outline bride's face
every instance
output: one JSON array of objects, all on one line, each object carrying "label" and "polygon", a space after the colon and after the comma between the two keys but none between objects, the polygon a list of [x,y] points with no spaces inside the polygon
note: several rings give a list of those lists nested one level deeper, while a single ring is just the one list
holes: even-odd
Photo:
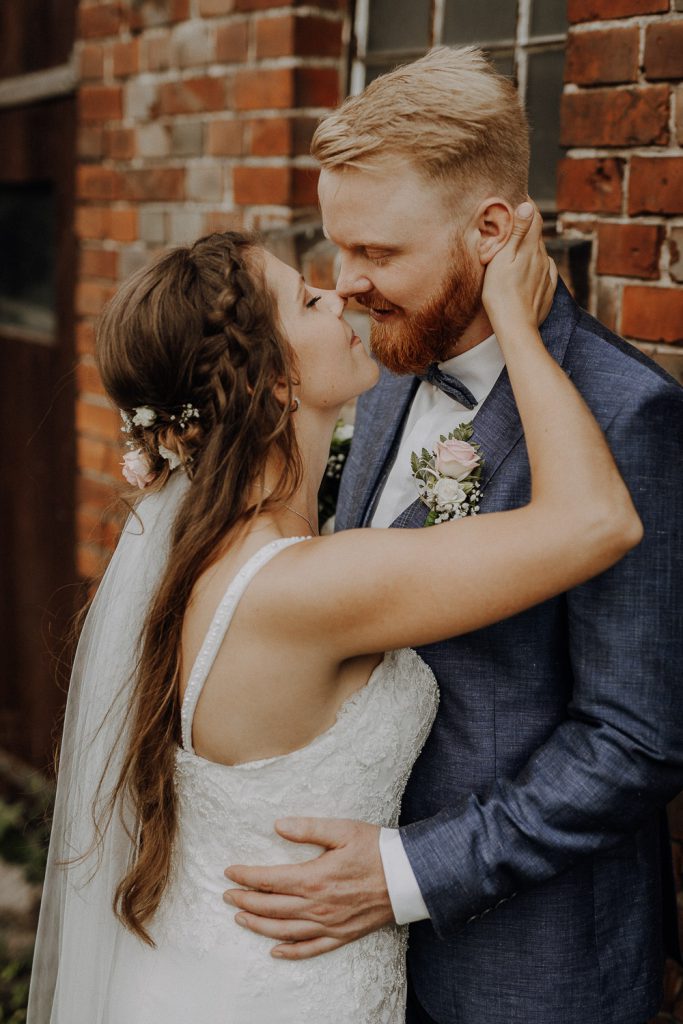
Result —
[{"label": "bride's face", "polygon": [[361,341],[343,316],[346,301],[333,290],[314,289],[307,285],[299,273],[269,253],[264,252],[264,266],[266,281],[275,298],[282,328],[297,357],[299,383],[295,393],[307,408],[332,409],[367,390],[376,383],[379,373],[377,365],[367,354]]}]

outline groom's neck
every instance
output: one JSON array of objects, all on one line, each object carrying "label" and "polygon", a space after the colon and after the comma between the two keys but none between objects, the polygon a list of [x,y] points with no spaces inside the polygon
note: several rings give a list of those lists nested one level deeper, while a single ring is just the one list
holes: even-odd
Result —
[{"label": "groom's neck", "polygon": [[475,347],[493,334],[493,329],[482,305],[472,321],[454,345],[452,350],[449,354],[448,358],[461,354]]}]

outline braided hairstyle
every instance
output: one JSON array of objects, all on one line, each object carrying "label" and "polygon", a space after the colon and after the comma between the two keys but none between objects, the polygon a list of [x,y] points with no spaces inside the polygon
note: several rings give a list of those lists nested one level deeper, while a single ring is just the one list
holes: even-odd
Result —
[{"label": "braided hairstyle", "polygon": [[[254,516],[291,498],[301,481],[301,461],[289,411],[295,371],[294,353],[281,332],[274,301],[266,286],[255,239],[232,232],[207,236],[191,246],[174,249],[127,281],[104,311],[97,332],[97,362],[107,393],[126,416],[131,441],[145,452],[157,475],[152,488],[161,488],[171,472],[168,460],[160,455],[160,446],[176,454],[192,481],[172,529],[168,563],[143,625],[128,720],[129,739],[121,772],[108,806],[109,814],[124,803],[133,809],[135,853],[128,871],[117,887],[113,908],[125,926],[150,945],[154,944],[145,926],[158,906],[169,879],[176,824],[174,761],[180,730],[179,673],[182,623],[195,582]],[[250,500],[264,476],[266,460],[276,450],[281,473],[270,495],[260,503]],[[290,396],[284,407],[274,394],[275,384],[286,380]],[[136,408],[147,407],[155,415],[132,424]]]}]

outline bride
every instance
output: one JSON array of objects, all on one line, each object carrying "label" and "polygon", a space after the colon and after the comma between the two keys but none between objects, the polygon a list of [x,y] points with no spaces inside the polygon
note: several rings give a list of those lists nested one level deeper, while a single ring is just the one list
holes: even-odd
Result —
[{"label": "bride", "polygon": [[[248,238],[226,232],[170,252],[126,282],[101,317],[97,361],[108,393],[122,411],[126,477],[146,492],[131,516],[89,613],[76,656],[65,725],[57,802],[29,1008],[29,1024],[374,1024],[403,1022],[405,930],[391,924],[323,957],[295,962],[273,959],[271,941],[239,927],[223,899],[225,863],[274,863],[317,856],[318,848],[289,845],[274,832],[273,821],[282,816],[338,816],[395,826],[403,787],[432,723],[438,698],[433,674],[410,647],[477,629],[555,595],[610,567],[641,539],[640,523],[599,429],[577,392],[543,347],[536,325],[549,308],[557,274],[540,241],[539,213],[528,228],[518,219],[510,240],[486,270],[483,301],[504,353],[525,430],[533,479],[532,499],[523,509],[445,522],[430,529],[354,531],[316,539],[316,496],[341,405],[376,383],[377,369],[343,316],[345,302],[335,293],[311,288],[292,270]],[[473,581],[463,601],[463,580]]]}]

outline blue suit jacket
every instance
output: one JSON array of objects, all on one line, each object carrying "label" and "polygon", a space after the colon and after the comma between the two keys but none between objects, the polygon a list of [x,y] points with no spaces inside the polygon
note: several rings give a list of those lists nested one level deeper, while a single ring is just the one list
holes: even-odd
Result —
[{"label": "blue suit jacket", "polygon": [[[436,1022],[466,1024],[639,1024],[658,1009],[661,997],[663,881],[659,810],[683,785],[683,691],[680,617],[683,576],[681,441],[683,434],[683,390],[662,370],[581,310],[561,283],[541,333],[548,348],[579,388],[604,430],[643,520],[646,539],[617,566],[585,585],[488,628],[419,649],[442,687],[437,721],[411,777],[404,801],[402,838],[432,919],[410,927],[409,969],[419,1001]],[[366,525],[391,461],[417,381],[384,373],[378,385],[359,402],[355,437],[342,481],[337,516],[338,529]],[[474,435],[485,459],[483,513],[522,506],[530,497],[530,479],[523,432],[505,370],[474,420]],[[399,527],[422,526],[426,509],[415,501],[392,525]]]}]

